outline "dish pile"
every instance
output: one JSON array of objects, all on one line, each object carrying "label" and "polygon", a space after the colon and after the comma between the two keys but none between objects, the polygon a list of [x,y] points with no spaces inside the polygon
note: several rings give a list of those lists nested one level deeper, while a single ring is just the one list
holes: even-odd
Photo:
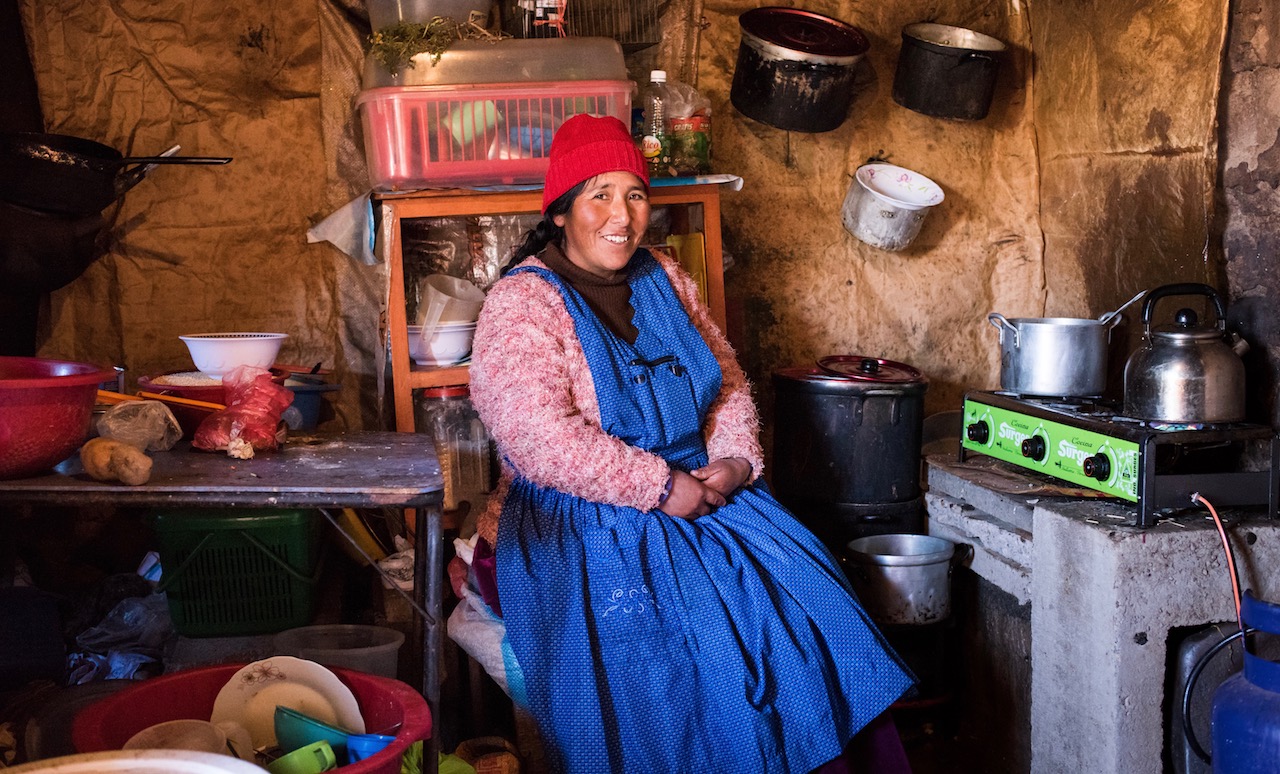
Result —
[{"label": "dish pile", "polygon": [[[246,760],[277,774],[310,774],[335,768],[354,774],[400,774],[401,758],[413,743],[431,738],[431,714],[420,692],[397,680],[285,656],[274,656],[245,665],[221,665],[185,670],[142,681],[82,709],[72,724],[72,740],[79,754],[121,749],[132,736],[175,720],[218,727],[239,730],[249,754]],[[237,763],[230,753],[215,757]]]},{"label": "dish pile", "polygon": [[[229,755],[262,765],[275,774],[312,774],[368,757],[395,739],[391,736],[365,734],[365,722],[353,692],[331,670],[315,662],[286,656],[276,656],[243,666],[218,691],[208,720],[187,718],[163,721],[138,730],[122,747],[127,750],[178,749]],[[348,738],[356,739],[356,758],[349,758]]]}]

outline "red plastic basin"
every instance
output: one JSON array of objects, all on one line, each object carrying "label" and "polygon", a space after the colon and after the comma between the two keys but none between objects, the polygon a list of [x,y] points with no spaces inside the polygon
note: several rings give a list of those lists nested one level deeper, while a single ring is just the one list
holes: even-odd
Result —
[{"label": "red plastic basin", "polygon": [[[78,714],[72,724],[72,741],[78,753],[121,749],[127,740],[139,731],[154,724],[177,719],[210,719],[217,694],[245,663],[190,669],[142,681],[91,705]],[[352,774],[399,774],[402,755],[413,742],[430,738],[432,721],[425,699],[415,690],[401,681],[351,670],[330,668],[353,692],[367,728],[374,731],[402,723],[390,745],[369,758],[339,769]]]},{"label": "red plastic basin", "polygon": [[88,438],[92,413],[99,384],[115,378],[115,371],[91,364],[40,358],[1,356],[0,361],[0,451],[0,479],[22,478],[45,472],[72,454]]}]

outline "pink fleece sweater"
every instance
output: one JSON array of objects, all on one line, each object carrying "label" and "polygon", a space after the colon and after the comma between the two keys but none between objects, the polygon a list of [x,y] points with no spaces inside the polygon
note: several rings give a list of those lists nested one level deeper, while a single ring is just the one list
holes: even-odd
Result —
[{"label": "pink fleece sweater", "polygon": [[[630,445],[603,431],[591,371],[560,292],[544,279],[530,272],[502,279],[490,289],[477,324],[470,369],[472,402],[496,443],[503,462],[500,480],[477,524],[479,535],[496,546],[498,517],[513,475],[512,464],[530,481],[591,500],[648,511],[657,506],[670,470],[662,457]],[[706,420],[704,432],[710,460],[738,456],[750,461],[754,477],[763,471],[758,414],[750,394],[750,386],[729,344],[700,300],[695,282],[667,255],[655,254],[691,318],[721,365],[723,384]],[[530,257],[525,265],[546,267],[541,261]]]}]

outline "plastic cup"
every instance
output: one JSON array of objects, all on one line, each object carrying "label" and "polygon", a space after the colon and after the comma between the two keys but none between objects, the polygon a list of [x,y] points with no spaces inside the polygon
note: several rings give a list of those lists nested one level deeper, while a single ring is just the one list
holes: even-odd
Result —
[{"label": "plastic cup", "polygon": [[331,746],[327,741],[321,740],[298,749],[273,761],[267,765],[267,769],[273,774],[315,774],[337,768],[336,756]]},{"label": "plastic cup", "polygon": [[484,291],[472,283],[464,279],[444,274],[433,274],[424,278],[420,284],[420,298],[419,305],[420,313],[425,318],[436,305],[440,308],[436,322],[441,323],[470,323],[477,319],[485,297]]}]

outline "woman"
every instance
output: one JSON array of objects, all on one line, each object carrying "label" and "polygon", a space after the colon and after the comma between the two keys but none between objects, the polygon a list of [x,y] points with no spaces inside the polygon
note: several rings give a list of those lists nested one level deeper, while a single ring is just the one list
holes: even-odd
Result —
[{"label": "woman", "polygon": [[573,772],[808,772],[837,757],[849,740],[909,687],[912,680],[858,605],[831,554],[778,504],[759,481],[762,463],[757,416],[745,377],[685,272],[640,248],[650,217],[645,163],[620,120],[579,115],[565,122],[554,137],[544,190],[543,221],[527,237],[506,276],[491,288],[478,322],[471,364],[473,402],[495,439],[504,462],[502,481],[480,523],[476,567],[484,568],[489,545],[496,550],[496,599],[491,578],[477,577],[490,605],[502,612],[515,665],[512,692],[536,717],[555,770]]}]

